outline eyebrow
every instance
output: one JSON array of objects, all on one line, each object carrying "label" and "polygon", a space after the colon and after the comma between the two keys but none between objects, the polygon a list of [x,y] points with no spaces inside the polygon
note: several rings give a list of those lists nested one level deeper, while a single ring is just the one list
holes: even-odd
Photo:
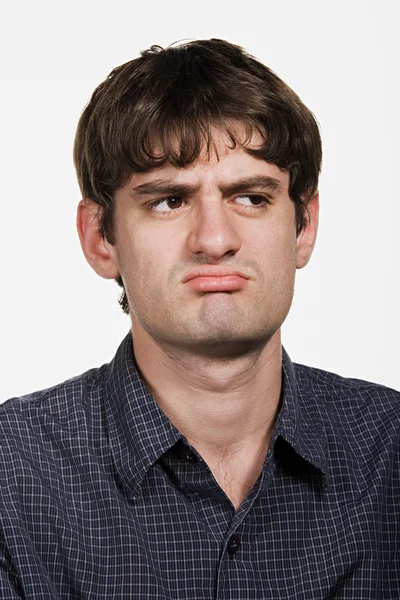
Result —
[{"label": "eyebrow", "polygon": [[[139,185],[131,189],[130,195],[135,198],[144,198],[150,196],[161,196],[178,195],[187,196],[194,193],[199,189],[199,185],[185,184],[178,183],[171,180],[165,180],[157,179]],[[225,195],[229,195],[246,191],[252,188],[260,188],[283,192],[283,186],[281,181],[273,177],[264,175],[257,175],[240,179],[236,181],[224,184],[220,184],[219,188]]]}]

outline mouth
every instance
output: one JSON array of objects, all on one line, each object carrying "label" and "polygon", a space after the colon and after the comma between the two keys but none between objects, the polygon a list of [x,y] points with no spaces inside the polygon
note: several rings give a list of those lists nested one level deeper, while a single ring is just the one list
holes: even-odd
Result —
[{"label": "mouth", "polygon": [[192,289],[202,292],[229,292],[243,289],[247,283],[247,279],[239,275],[231,274],[232,275],[212,276],[214,275],[206,276],[199,276],[192,278],[186,282]]}]

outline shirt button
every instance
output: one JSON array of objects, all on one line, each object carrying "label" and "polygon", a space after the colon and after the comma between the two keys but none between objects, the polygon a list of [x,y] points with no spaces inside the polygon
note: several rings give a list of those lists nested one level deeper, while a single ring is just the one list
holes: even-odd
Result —
[{"label": "shirt button", "polygon": [[228,553],[232,555],[235,554],[238,549],[240,545],[240,536],[235,534],[233,535],[232,535],[228,542],[227,549]]},{"label": "shirt button", "polygon": [[194,454],[190,448],[185,448],[183,451],[183,457],[186,462],[191,463],[195,463],[197,462],[197,458]]}]

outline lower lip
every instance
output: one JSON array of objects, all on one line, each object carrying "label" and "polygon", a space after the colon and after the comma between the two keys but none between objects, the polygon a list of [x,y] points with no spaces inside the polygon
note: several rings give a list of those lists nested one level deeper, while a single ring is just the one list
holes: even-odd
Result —
[{"label": "lower lip", "polygon": [[240,290],[244,287],[247,281],[245,278],[235,275],[228,275],[230,276],[208,277],[197,277],[187,282],[194,290],[205,292],[216,292]]}]

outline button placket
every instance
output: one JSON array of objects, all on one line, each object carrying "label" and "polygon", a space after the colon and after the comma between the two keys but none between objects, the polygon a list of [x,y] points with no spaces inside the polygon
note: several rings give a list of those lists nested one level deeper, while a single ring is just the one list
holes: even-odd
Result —
[{"label": "button placket", "polygon": [[239,535],[237,534],[233,534],[228,541],[227,547],[227,551],[231,556],[232,558],[235,553],[236,553],[239,548],[241,543],[241,539]]}]

